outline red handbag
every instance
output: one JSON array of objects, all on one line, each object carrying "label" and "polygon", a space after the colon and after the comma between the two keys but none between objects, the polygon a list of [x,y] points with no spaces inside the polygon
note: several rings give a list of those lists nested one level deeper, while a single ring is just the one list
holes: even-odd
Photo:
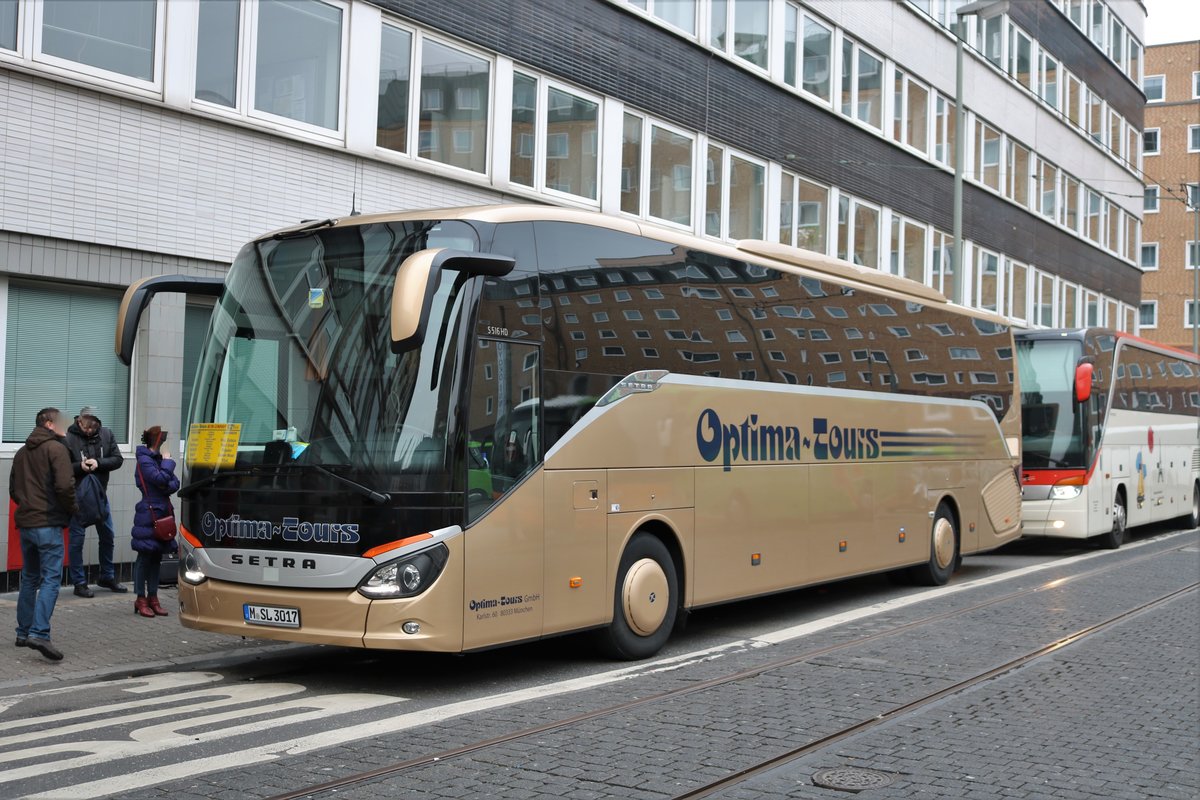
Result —
[{"label": "red handbag", "polygon": [[[160,517],[156,515],[152,504],[147,497],[147,506],[151,516],[153,534],[156,539],[163,542],[172,542],[177,536],[176,521],[173,512],[173,507],[170,514]],[[148,493],[148,486],[140,471],[140,463],[135,462],[144,493]]]}]

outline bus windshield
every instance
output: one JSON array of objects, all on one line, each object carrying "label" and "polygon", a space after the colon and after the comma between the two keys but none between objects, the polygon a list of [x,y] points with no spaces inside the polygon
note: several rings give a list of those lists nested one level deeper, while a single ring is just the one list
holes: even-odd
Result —
[{"label": "bus windshield", "polygon": [[1080,405],[1074,401],[1074,380],[1075,368],[1082,351],[1081,342],[1073,340],[1019,339],[1017,343],[1017,358],[1021,389],[1023,467],[1028,468],[1083,468],[1087,467],[1083,417]]},{"label": "bus windshield", "polygon": [[195,432],[197,423],[226,423],[236,441],[236,462],[202,463],[191,456],[187,483],[216,478],[219,471],[279,473],[308,468],[361,481],[375,491],[458,491],[453,443],[447,441],[447,425],[451,416],[458,333],[467,277],[452,270],[443,271],[435,292],[423,345],[400,354],[391,352],[389,328],[391,293],[397,267],[410,254],[433,246],[478,251],[475,230],[461,222],[393,222],[340,227],[263,239],[247,245],[236,258],[214,313],[192,400],[189,430]]}]

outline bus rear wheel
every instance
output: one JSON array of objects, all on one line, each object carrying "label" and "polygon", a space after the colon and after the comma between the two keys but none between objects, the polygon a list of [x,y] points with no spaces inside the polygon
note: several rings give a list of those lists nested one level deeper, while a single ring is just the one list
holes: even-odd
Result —
[{"label": "bus rear wheel", "polygon": [[1110,531],[1100,535],[1097,539],[1099,546],[1105,549],[1118,549],[1125,540],[1127,527],[1127,514],[1124,495],[1119,492],[1114,499],[1112,510],[1113,525]]},{"label": "bus rear wheel", "polygon": [[665,545],[658,538],[640,531],[630,541],[621,558],[615,586],[613,622],[601,632],[600,647],[611,657],[627,660],[648,658],[659,651],[670,636],[678,611],[678,578],[675,565]]},{"label": "bus rear wheel", "polygon": [[959,561],[958,536],[954,515],[947,503],[941,502],[938,507],[934,517],[931,534],[930,558],[927,562],[911,568],[910,573],[913,582],[920,585],[935,586],[947,583]]},{"label": "bus rear wheel", "polygon": [[1185,519],[1190,528],[1200,528],[1200,482],[1195,482],[1193,488],[1190,515],[1185,515]]}]

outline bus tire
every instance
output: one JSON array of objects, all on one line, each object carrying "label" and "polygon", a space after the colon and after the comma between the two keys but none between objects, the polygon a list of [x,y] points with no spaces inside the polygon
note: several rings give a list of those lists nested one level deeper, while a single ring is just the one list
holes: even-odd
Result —
[{"label": "bus tire", "polygon": [[955,518],[948,504],[942,501],[937,508],[931,530],[930,556],[928,562],[911,568],[910,572],[913,582],[919,585],[932,586],[945,585],[953,573],[959,558],[959,541]]},{"label": "bus tire", "polygon": [[675,565],[667,548],[658,538],[640,531],[632,537],[621,558],[615,584],[613,619],[611,624],[600,632],[600,648],[611,657],[623,660],[636,660],[651,657],[662,648],[671,634],[678,612],[678,579]]},{"label": "bus tire", "polygon": [[1112,510],[1113,523],[1110,531],[1097,537],[1097,543],[1101,548],[1114,550],[1119,548],[1125,540],[1127,528],[1127,514],[1125,497],[1123,491],[1118,491],[1114,499]]}]

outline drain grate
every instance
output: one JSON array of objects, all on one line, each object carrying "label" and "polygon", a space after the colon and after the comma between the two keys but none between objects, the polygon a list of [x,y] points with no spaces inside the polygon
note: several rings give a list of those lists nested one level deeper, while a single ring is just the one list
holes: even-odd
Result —
[{"label": "drain grate", "polygon": [[888,786],[893,782],[892,776],[886,773],[874,770],[856,767],[837,767],[819,770],[813,776],[814,785],[831,789],[850,792],[859,792],[870,789]]}]

